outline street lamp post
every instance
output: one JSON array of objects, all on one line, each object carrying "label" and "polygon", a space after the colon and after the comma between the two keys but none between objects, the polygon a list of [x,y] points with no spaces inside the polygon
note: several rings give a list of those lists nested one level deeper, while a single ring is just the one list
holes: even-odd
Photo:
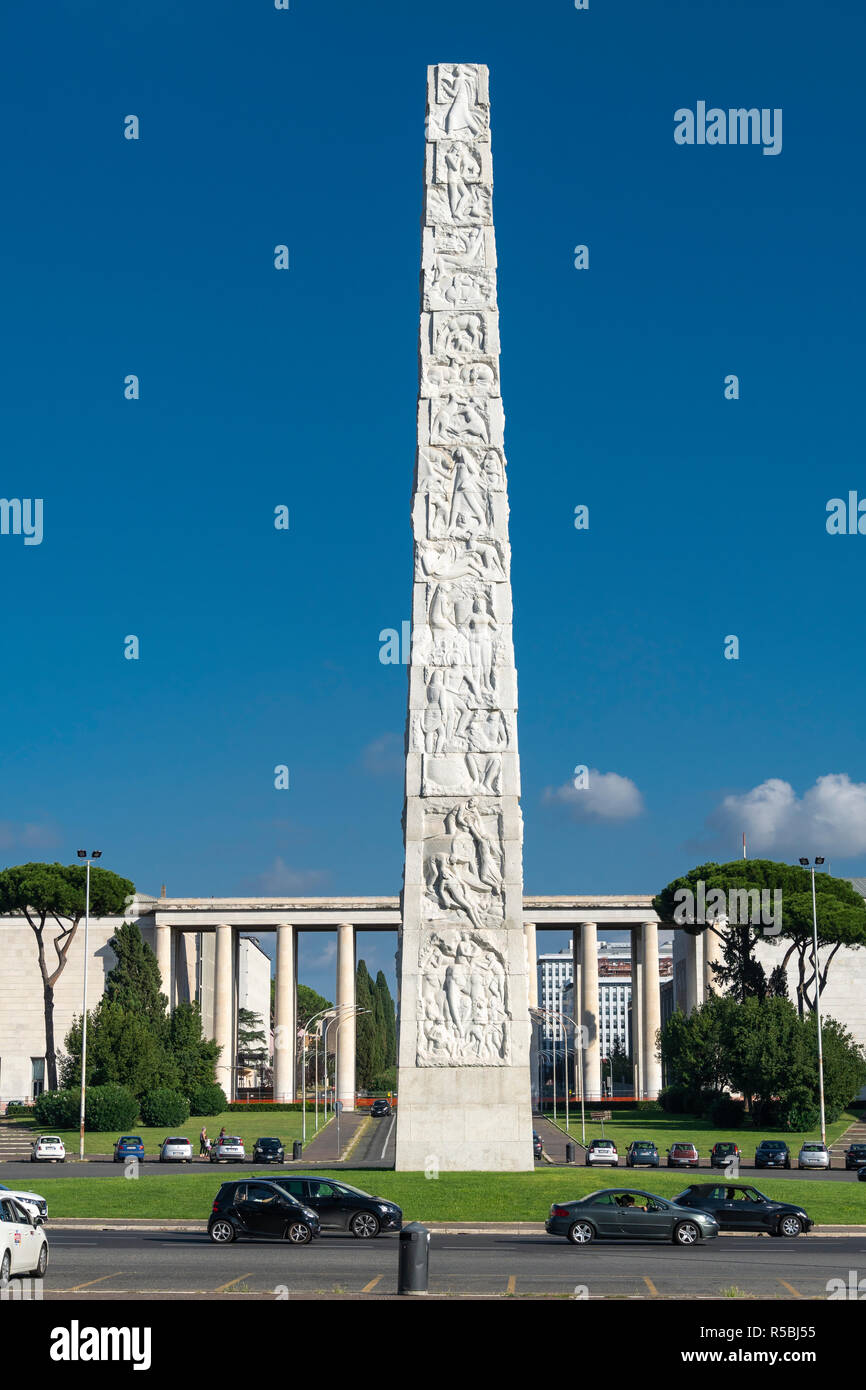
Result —
[{"label": "street lamp post", "polygon": [[[582,1047],[583,1041],[582,1029],[573,1017],[563,1013],[538,1007],[530,1007],[529,1014],[540,1018],[551,1017],[561,1021],[564,1035],[567,1040],[566,1022],[572,1024],[577,1045],[576,1049],[580,1054],[578,1067],[576,1058],[576,1067],[579,1079],[579,1094],[581,1113],[582,1142],[585,1147],[586,1137]],[[555,1062],[556,1056],[556,1038],[554,1033],[552,1053],[554,1080],[554,1122],[556,1118]],[[568,1063],[566,1050],[566,1128],[568,1124],[568,1076],[567,1071]]]},{"label": "street lamp post", "polygon": [[799,862],[802,866],[810,868],[813,910],[813,956],[815,976],[818,1056],[819,1092],[821,1137],[822,1144],[826,1146],[826,1131],[822,1032],[822,1024],[820,998],[820,970],[818,954],[817,913],[816,903],[815,866],[824,865],[824,858],[816,856],[813,864],[806,858],[800,858]]},{"label": "street lamp post", "polygon": [[[341,1126],[342,1102],[337,1094],[337,1088],[339,1081],[339,1046],[340,1030],[344,1022],[350,1019],[354,1020],[359,1015],[373,1012],[368,1009],[360,1009],[354,1005],[342,1005],[343,1012],[337,1021],[335,1035],[335,1101],[337,1140],[337,1160],[341,1158]],[[353,1078],[352,1094],[355,1095],[355,1087]]]},{"label": "street lamp post", "polygon": [[89,951],[89,923],[91,859],[101,858],[101,851],[93,851],[89,859],[86,850],[80,850],[76,853],[80,859],[86,859],[86,887],[83,990],[82,1017],[81,1081],[80,1094],[80,1122],[79,1155],[82,1160],[84,1156],[86,1055],[87,1037],[87,986]]}]

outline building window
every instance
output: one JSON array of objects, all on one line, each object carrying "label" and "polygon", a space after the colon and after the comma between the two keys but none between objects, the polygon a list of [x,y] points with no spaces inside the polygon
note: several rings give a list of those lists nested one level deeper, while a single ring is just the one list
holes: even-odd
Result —
[{"label": "building window", "polygon": [[45,1090],[45,1058],[31,1058],[31,1094],[34,1100]]}]

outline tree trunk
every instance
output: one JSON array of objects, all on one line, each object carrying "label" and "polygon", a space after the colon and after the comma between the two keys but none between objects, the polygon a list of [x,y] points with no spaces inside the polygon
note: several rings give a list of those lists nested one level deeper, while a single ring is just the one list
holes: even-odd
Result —
[{"label": "tree trunk", "polygon": [[55,1047],[54,1026],[54,991],[48,980],[44,978],[43,985],[45,1032],[46,1062],[46,1090],[57,1090],[57,1063]]}]

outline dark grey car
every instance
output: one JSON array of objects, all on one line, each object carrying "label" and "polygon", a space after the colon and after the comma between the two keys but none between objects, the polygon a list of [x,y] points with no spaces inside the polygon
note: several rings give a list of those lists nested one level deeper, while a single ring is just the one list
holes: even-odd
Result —
[{"label": "dark grey car", "polygon": [[580,1200],[552,1205],[545,1226],[547,1233],[563,1236],[574,1244],[587,1245],[598,1239],[619,1239],[668,1241],[687,1246],[715,1237],[719,1230],[718,1222],[707,1212],[690,1210],[662,1197],[641,1190],[620,1188],[599,1190]]}]

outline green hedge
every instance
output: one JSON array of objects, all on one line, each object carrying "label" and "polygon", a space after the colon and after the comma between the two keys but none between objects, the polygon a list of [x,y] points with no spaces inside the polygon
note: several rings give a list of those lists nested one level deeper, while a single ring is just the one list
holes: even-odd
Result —
[{"label": "green hedge", "polygon": [[217,1115],[225,1112],[228,1106],[227,1098],[224,1091],[219,1085],[213,1083],[193,1087],[190,1096],[190,1115],[198,1117],[207,1117]]},{"label": "green hedge", "polygon": [[34,1107],[34,1117],[39,1128],[46,1132],[56,1128],[66,1130],[78,1127],[80,1112],[80,1091],[70,1089],[43,1092],[38,1098]]},{"label": "green hedge", "polygon": [[[283,1102],[231,1102],[225,1107],[227,1111],[240,1113],[255,1112],[299,1112],[303,1109],[302,1102],[287,1103]],[[313,1112],[316,1107],[314,1101],[306,1101],[306,1108],[307,1112]],[[318,1107],[322,1108],[322,1101]]]},{"label": "green hedge", "polygon": [[35,1105],[29,1105],[9,1103],[6,1108],[5,1114],[7,1118],[25,1118],[35,1116]]},{"label": "green hedge", "polygon": [[114,1082],[100,1086],[86,1088],[85,1097],[85,1129],[90,1132],[126,1131],[138,1120],[139,1106],[138,1100],[128,1088]]},{"label": "green hedge", "polygon": [[157,1088],[144,1094],[140,1103],[140,1113],[143,1126],[151,1128],[171,1128],[184,1124],[190,1115],[189,1101],[180,1092],[167,1088]]},{"label": "green hedge", "polygon": [[[140,1109],[134,1094],[125,1087],[111,1083],[103,1086],[87,1087],[85,1094],[85,1127],[88,1132],[123,1131],[136,1123]],[[44,1131],[77,1129],[79,1123],[80,1111],[80,1090],[76,1088],[45,1092],[39,1096],[32,1112],[39,1128]]]}]

